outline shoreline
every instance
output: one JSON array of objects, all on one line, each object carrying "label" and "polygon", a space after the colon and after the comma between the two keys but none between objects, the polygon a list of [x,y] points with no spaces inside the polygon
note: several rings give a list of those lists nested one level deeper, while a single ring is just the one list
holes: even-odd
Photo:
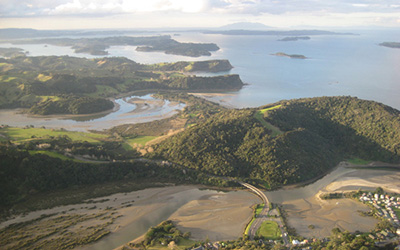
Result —
[{"label": "shoreline", "polygon": [[[382,187],[387,192],[395,192],[400,193],[400,172],[386,169],[372,169],[370,168],[384,165],[399,166],[396,164],[385,164],[378,162],[373,162],[366,165],[357,165],[344,162],[343,161],[323,177],[311,183],[296,187],[292,186],[265,193],[272,202],[281,203],[288,214],[288,226],[295,228],[299,235],[309,238],[321,238],[329,236],[332,228],[338,227],[342,230],[349,230],[351,233],[357,230],[364,231],[368,231],[373,228],[378,221],[373,218],[360,216],[357,211],[369,211],[369,207],[352,199],[328,200],[321,200],[320,195],[326,193],[356,191],[360,189],[365,190],[374,190],[378,187]],[[309,228],[308,225],[314,225],[313,229]]]},{"label": "shoreline", "polygon": [[[38,128],[43,127],[50,129],[64,129],[70,131],[78,131],[82,132],[99,131],[112,128],[119,125],[150,122],[156,120],[166,119],[174,115],[184,108],[179,102],[172,102],[166,105],[166,101],[157,99],[153,100],[142,99],[138,97],[139,100],[137,104],[127,101],[126,104],[132,106],[129,110],[129,106],[124,105],[123,107],[117,103],[116,99],[113,100],[114,106],[113,110],[110,110],[88,115],[57,115],[41,116],[25,114],[21,114],[21,109],[4,109],[0,110],[0,120],[7,121],[2,125],[7,125],[13,127],[18,127],[22,128],[31,125]],[[148,108],[143,103],[150,103]]]},{"label": "shoreline", "polygon": [[[107,196],[90,199],[83,203],[56,207],[49,209],[34,211],[27,214],[17,216],[1,223],[0,228],[4,228],[12,224],[30,221],[34,224],[64,216],[88,215],[97,214],[113,215],[116,219],[106,229],[111,232],[105,237],[97,241],[75,248],[80,250],[103,249],[113,249],[132,241],[143,235],[151,226],[155,226],[165,220],[172,219],[179,229],[184,232],[190,231],[192,235],[191,239],[202,239],[209,235],[213,239],[235,239],[241,236],[242,228],[252,214],[251,206],[258,202],[258,197],[249,192],[241,190],[226,192],[209,189],[205,186],[199,185],[174,185],[170,186],[150,188],[126,193],[118,193]],[[93,226],[93,223],[105,223],[94,220],[80,222],[79,227],[84,228]],[[53,239],[58,235],[50,235],[48,240]],[[65,230],[70,230],[74,234],[74,226]]]}]

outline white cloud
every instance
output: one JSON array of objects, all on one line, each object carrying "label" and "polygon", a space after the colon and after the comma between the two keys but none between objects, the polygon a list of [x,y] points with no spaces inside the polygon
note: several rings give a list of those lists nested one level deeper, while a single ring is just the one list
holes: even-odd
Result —
[{"label": "white cloud", "polygon": [[124,0],[117,1],[105,0],[99,0],[95,1],[91,0],[75,0],[58,5],[48,11],[48,14],[53,15],[85,14],[83,13],[91,14],[124,13],[147,12],[177,11],[185,13],[195,13],[203,11],[207,4],[207,0],[193,0],[189,1],[185,0]]},{"label": "white cloud", "polygon": [[0,22],[4,25],[4,19],[10,18],[47,17],[62,18],[82,18],[94,20],[99,23],[99,20],[121,20],[128,16],[127,25],[145,26],[149,24],[169,26],[196,26],[205,26],[211,24],[219,26],[237,21],[257,21],[264,20],[265,25],[280,26],[273,23],[279,20],[281,24],[298,23],[304,22],[309,25],[322,23],[326,22],[330,24],[335,22],[342,23],[347,22],[352,25],[358,22],[362,24],[378,22],[399,25],[397,20],[400,16],[400,7],[399,0],[264,0],[0,0]]}]

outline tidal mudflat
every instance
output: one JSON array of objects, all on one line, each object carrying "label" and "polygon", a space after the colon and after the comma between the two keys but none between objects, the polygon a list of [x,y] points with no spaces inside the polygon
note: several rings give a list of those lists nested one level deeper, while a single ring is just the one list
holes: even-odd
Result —
[{"label": "tidal mudflat", "polygon": [[357,230],[362,231],[368,231],[374,227],[378,220],[372,217],[362,217],[358,211],[370,211],[368,207],[355,200],[343,199],[323,200],[319,198],[321,193],[330,192],[342,192],[362,190],[374,190],[378,187],[382,187],[389,192],[400,192],[400,171],[356,168],[348,168],[351,167],[356,167],[342,162],[336,169],[319,180],[309,185],[292,189],[270,192],[266,192],[267,196],[274,202],[281,203],[288,214],[288,220],[289,226],[293,227],[299,235],[306,237],[315,237],[320,238],[329,236],[331,232],[332,228],[336,227],[353,232]]}]

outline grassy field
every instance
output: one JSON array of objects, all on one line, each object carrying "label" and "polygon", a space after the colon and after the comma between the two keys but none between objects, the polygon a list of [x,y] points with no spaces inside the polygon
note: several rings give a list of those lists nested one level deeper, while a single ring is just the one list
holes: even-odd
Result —
[{"label": "grassy field", "polygon": [[248,224],[246,228],[244,233],[245,235],[249,235],[249,231],[253,222],[254,222],[255,218],[253,217],[252,219]]},{"label": "grassy field", "polygon": [[369,161],[357,158],[352,158],[354,159],[349,159],[348,162],[355,165],[366,165],[370,163],[372,161]]},{"label": "grassy field", "polygon": [[[272,131],[271,137],[275,137],[282,134],[284,133],[277,127],[276,127],[269,123],[265,121],[263,117],[263,114],[262,110],[255,113],[254,116],[263,126]],[[264,112],[265,114],[265,111]]]},{"label": "grassy field", "polygon": [[263,204],[259,204],[256,209],[255,211],[255,215],[257,216],[260,215],[261,212],[265,206],[264,202]]},{"label": "grassy field", "polygon": [[138,136],[136,137],[131,139],[127,139],[126,142],[133,147],[134,147],[134,144],[142,145],[143,146],[148,142],[158,137],[156,136]]},{"label": "grassy field", "polygon": [[7,137],[9,137],[11,141],[20,142],[30,140],[33,138],[42,138],[44,139],[52,137],[63,136],[67,136],[73,141],[86,141],[92,143],[100,142],[99,141],[108,137],[107,135],[94,133],[76,132],[59,130],[39,128],[24,128],[9,127],[5,128],[1,128],[0,133]]},{"label": "grassy field", "polygon": [[32,155],[39,154],[43,154],[49,156],[49,157],[58,158],[62,160],[71,160],[75,162],[84,163],[88,163],[85,161],[72,158],[70,158],[62,154],[55,152],[43,150],[29,150],[29,153]]},{"label": "grassy field", "polygon": [[43,154],[54,158],[58,158],[62,160],[71,160],[71,158],[69,158],[59,153],[49,151],[41,150],[29,150],[29,153],[32,155],[39,154]]},{"label": "grassy field", "polygon": [[281,107],[283,105],[275,105],[277,106],[266,108],[259,111],[263,114],[268,111],[276,109]]},{"label": "grassy field", "polygon": [[254,215],[252,219],[248,224],[246,227],[244,234],[247,235],[248,235],[250,228],[255,219],[258,215],[260,215],[261,212],[265,205],[264,203],[262,204],[257,204],[254,211]]},{"label": "grassy field", "polygon": [[259,229],[257,230],[256,235],[268,239],[276,240],[281,238],[281,231],[280,231],[278,223],[274,221],[264,221],[261,225]]}]

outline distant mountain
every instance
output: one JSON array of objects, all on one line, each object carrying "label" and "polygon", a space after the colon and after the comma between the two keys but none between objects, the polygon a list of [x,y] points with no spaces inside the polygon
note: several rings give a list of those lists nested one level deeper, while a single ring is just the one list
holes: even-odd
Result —
[{"label": "distant mountain", "polygon": [[239,23],[235,23],[222,26],[217,29],[222,30],[261,30],[270,29],[274,27],[267,26],[261,23],[249,22],[237,22]]},{"label": "distant mountain", "polygon": [[211,34],[234,35],[263,35],[284,36],[302,36],[325,35],[357,35],[353,33],[341,33],[322,30],[260,30],[238,29],[231,29],[229,30],[212,30],[204,31],[203,33],[207,34]]}]

